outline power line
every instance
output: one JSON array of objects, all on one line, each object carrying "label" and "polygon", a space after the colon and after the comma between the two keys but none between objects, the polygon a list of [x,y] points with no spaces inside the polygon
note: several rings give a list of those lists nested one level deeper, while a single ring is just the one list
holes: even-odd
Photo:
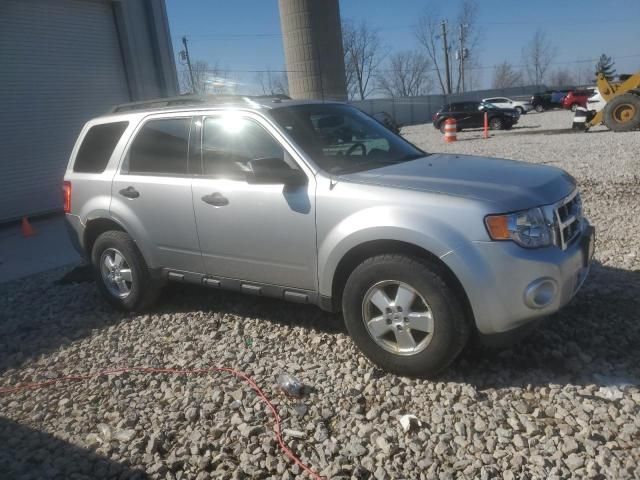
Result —
[{"label": "power line", "polygon": [[[206,69],[202,71],[213,73],[225,73],[227,72],[238,73],[308,73],[304,70],[270,69],[232,69],[220,68],[218,69]],[[598,58],[594,58],[592,59],[585,59],[569,61],[562,61],[552,62],[548,65],[558,66],[556,65],[567,65],[598,62]],[[500,65],[468,66],[467,64],[464,69],[471,70],[494,69]],[[612,57],[613,60],[618,60],[623,59],[640,57],[640,53],[636,54]],[[383,73],[384,72],[395,72],[399,69],[377,68],[376,69],[372,69],[372,71]],[[520,64],[516,65],[510,65],[515,68],[524,68],[528,66],[525,64]],[[427,72],[437,72],[437,68],[427,70]],[[189,71],[185,69],[184,72]]]},{"label": "power line", "polygon": [[[580,26],[592,24],[594,25],[611,24],[637,24],[637,19],[603,19],[579,20],[568,24],[565,20],[544,20],[537,21],[516,21],[494,22],[489,21],[485,22],[476,22],[477,25],[507,25],[532,25],[536,26],[559,25],[566,27],[573,25]],[[173,35],[172,37],[178,39],[185,35],[188,39],[206,38],[233,38],[274,37],[282,37],[282,32],[247,32],[245,33],[195,33],[183,35]],[[402,25],[381,27],[375,28],[380,31],[407,30],[414,30],[417,24],[410,24],[408,25]]]}]

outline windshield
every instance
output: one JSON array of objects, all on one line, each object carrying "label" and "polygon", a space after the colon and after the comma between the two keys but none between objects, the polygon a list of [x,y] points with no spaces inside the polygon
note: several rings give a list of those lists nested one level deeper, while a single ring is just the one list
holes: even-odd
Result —
[{"label": "windshield", "polygon": [[389,130],[375,120],[354,107],[340,104],[309,104],[278,108],[270,111],[270,115],[312,159],[324,171],[337,174],[374,169],[387,165],[413,160],[425,156],[424,152]]}]

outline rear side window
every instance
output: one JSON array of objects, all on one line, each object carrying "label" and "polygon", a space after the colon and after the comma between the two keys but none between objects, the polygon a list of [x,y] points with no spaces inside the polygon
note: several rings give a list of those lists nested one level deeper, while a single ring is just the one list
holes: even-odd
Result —
[{"label": "rear side window", "polygon": [[77,154],[73,168],[73,172],[84,173],[99,173],[103,172],[114,150],[124,131],[128,127],[128,122],[115,122],[103,124],[95,125],[91,127],[85,136]]},{"label": "rear side window", "polygon": [[128,160],[128,173],[154,174],[167,175],[175,174],[182,175],[188,173],[187,162],[191,117],[184,118],[151,120],[144,124],[131,145]]}]

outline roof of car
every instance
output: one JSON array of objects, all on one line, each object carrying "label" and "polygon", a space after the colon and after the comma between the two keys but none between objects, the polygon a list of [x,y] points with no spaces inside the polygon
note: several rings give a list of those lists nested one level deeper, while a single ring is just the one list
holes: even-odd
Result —
[{"label": "roof of car", "polygon": [[127,103],[114,106],[108,114],[119,115],[130,113],[161,112],[169,112],[191,110],[197,110],[236,107],[254,109],[273,109],[298,105],[329,103],[340,103],[331,101],[301,100],[293,100],[289,97],[284,95],[262,96],[218,95],[182,95],[182,96],[163,98]]}]

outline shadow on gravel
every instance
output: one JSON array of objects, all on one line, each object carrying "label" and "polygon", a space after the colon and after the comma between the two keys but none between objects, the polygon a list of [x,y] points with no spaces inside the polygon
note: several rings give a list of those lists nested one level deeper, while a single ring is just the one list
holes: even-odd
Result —
[{"label": "shadow on gravel", "polygon": [[[549,318],[530,336],[511,348],[499,351],[471,347],[466,349],[458,360],[440,380],[469,383],[481,389],[517,386],[556,384],[608,384],[612,377],[627,377],[637,384],[640,374],[640,272],[608,267],[595,263],[589,278],[575,299],[561,311]],[[113,326],[134,316],[113,310],[101,299],[92,283],[60,283],[61,274],[46,277],[44,281],[17,284],[18,288],[0,296],[0,374],[11,368],[17,368],[27,360],[52,351],[92,334],[93,330]],[[341,316],[327,313],[313,306],[288,303],[283,301],[184,285],[175,284],[168,287],[158,305],[149,313],[157,315],[199,311],[255,318],[280,326],[296,326],[331,334],[346,333]]]},{"label": "shadow on gravel", "polygon": [[106,478],[129,479],[143,479],[148,478],[146,474],[139,470],[134,470],[90,451],[56,438],[50,434],[35,430],[0,416],[0,477],[8,479],[29,478],[29,479],[46,478]]}]

